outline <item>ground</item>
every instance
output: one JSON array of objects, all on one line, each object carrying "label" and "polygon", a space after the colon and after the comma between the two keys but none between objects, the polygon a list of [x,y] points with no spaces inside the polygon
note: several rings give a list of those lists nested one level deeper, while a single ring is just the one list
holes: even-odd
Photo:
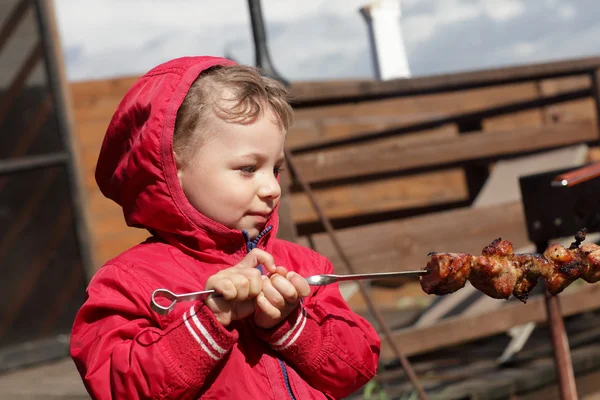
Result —
[{"label": "ground", "polygon": [[29,368],[17,370],[0,375],[0,399],[23,400],[86,400],[90,398],[83,385],[72,360],[68,358]]}]

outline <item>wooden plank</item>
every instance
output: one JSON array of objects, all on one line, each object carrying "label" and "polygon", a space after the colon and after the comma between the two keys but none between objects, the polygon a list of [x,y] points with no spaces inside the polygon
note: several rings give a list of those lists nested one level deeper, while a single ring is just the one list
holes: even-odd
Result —
[{"label": "wooden plank", "polygon": [[[441,115],[431,113],[425,114],[421,113],[410,115],[399,115],[394,117],[384,116],[367,117],[345,118],[329,118],[318,120],[307,120],[295,122],[288,135],[286,145],[292,149],[292,150],[306,146],[312,146],[334,140],[362,137],[366,134],[404,127],[420,122],[426,121],[430,118],[437,118]],[[450,124],[439,128],[420,131],[419,134],[426,135],[430,134],[436,136],[445,137],[457,135],[458,131],[457,127]]]},{"label": "wooden plank", "polygon": [[[101,102],[112,102],[119,101],[131,86],[135,83],[139,76],[129,76],[116,78],[75,82],[70,84],[73,98],[79,100],[76,104],[76,109],[81,110],[97,105]],[[291,93],[294,98],[299,99],[303,97],[313,97],[325,92],[341,90],[337,95],[344,96],[344,92],[348,93],[348,88],[352,86],[352,93],[361,93],[355,89],[362,85],[369,86],[373,84],[384,86],[389,86],[390,80],[384,83],[368,80],[370,81],[359,81],[295,82],[291,87]],[[473,95],[460,92],[452,94],[442,94],[447,97],[458,96],[458,102],[462,103],[461,99]],[[487,91],[488,102],[493,92],[499,88],[487,88],[473,89],[473,92],[480,90],[482,94]],[[523,83],[511,85],[517,87],[521,85],[526,88],[531,83]],[[405,85],[408,81],[422,80],[424,78],[415,78],[408,80],[403,80]],[[301,110],[299,116],[300,118],[306,110]],[[402,111],[402,109],[396,108],[395,112]],[[485,100],[485,96],[481,96],[481,100]],[[323,113],[322,116],[332,115]],[[391,100],[397,102],[401,99]],[[516,91],[511,88],[510,91]]]},{"label": "wooden plank", "polygon": [[10,3],[6,6],[10,11],[10,13],[6,19],[1,21],[0,30],[0,55],[4,49],[4,47],[11,37],[13,33],[18,26],[28,9],[30,4],[29,4],[28,0],[20,0],[16,6]]},{"label": "wooden plank", "polygon": [[424,121],[424,117],[442,117],[446,115],[461,112],[467,112],[499,106],[503,104],[525,100],[536,96],[536,87],[532,82],[473,89],[458,92],[429,94],[421,96],[401,97],[365,102],[324,106],[316,108],[300,109],[295,110],[295,117],[296,121],[311,120],[319,120],[335,118],[378,117],[389,116],[403,116],[407,118],[414,116]]},{"label": "wooden plank", "polygon": [[[394,339],[408,357],[445,347],[451,346],[504,332],[515,326],[530,322],[546,322],[546,312],[543,297],[538,296],[524,304],[517,302],[507,305],[497,310],[485,313],[485,323],[482,323],[482,314],[477,315],[461,316],[449,318],[433,326],[419,329],[407,329],[394,333]],[[593,285],[587,284],[571,290],[567,289],[561,295],[561,307],[563,316],[569,316],[600,308],[600,285]],[[382,359],[390,359],[395,356],[386,343],[382,343],[381,355]]]},{"label": "wooden plank", "polygon": [[146,230],[126,227],[123,230],[121,234],[116,234],[102,238],[97,240],[96,244],[99,264],[97,265],[97,269],[108,260],[127,250],[131,247],[143,241],[151,235]]},{"label": "wooden plank", "polygon": [[103,120],[84,120],[75,115],[75,130],[81,151],[85,151],[86,150],[99,152],[101,146],[104,138],[105,133],[109,123],[109,119]]},{"label": "wooden plank", "polygon": [[[366,120],[385,119],[388,125],[394,121],[408,124],[445,116],[455,113],[473,111],[493,107],[512,102],[526,100],[536,96],[535,86],[529,83],[490,88],[484,88],[454,93],[444,93],[433,95],[404,98],[395,98],[371,102],[365,102],[295,111],[295,125],[304,133],[306,125],[317,124],[321,129],[336,129],[338,125],[351,127]],[[98,82],[89,82],[90,88],[83,86],[73,86],[72,91],[76,106],[74,110],[78,121],[109,121],[127,89],[127,84],[133,81],[107,80]],[[87,85],[86,82],[73,85]],[[303,134],[293,135],[302,138]],[[98,88],[98,94],[92,89]],[[375,124],[382,124],[378,120]]]},{"label": "wooden plank", "polygon": [[[407,116],[420,115],[424,118],[459,112],[467,112],[471,110],[496,106],[504,103],[526,99],[536,94],[535,84],[529,82],[492,87],[477,88],[453,93],[443,93],[405,98],[393,98],[370,102],[328,106],[311,109],[297,109],[294,115],[297,121],[321,119],[328,119],[334,117],[340,117],[353,118],[359,116],[367,117],[380,116],[395,116],[402,115]],[[100,119],[109,120],[117,106],[126,92],[135,82],[138,77],[126,77],[121,78],[71,83],[71,89],[72,95],[75,100],[75,112],[79,115],[78,120]],[[331,85],[337,87],[340,82],[319,82],[317,83],[295,83],[292,87],[292,93],[299,92],[308,93],[316,89],[318,91]],[[545,81],[578,82],[574,84],[559,84],[553,85],[562,91],[586,86],[579,76]]]},{"label": "wooden plank", "polygon": [[[295,111],[295,119],[298,126],[307,121],[311,122],[353,125],[359,120],[367,118],[402,121],[409,123],[434,117],[440,117],[459,112],[468,112],[526,99],[536,96],[536,87],[532,82],[494,87],[481,88],[453,93],[445,93],[405,98],[394,98],[370,102],[319,107],[314,109],[301,109]],[[135,82],[135,78],[119,78],[97,81],[72,83],[70,87],[74,103],[74,110],[79,120],[109,120],[127,90]],[[578,77],[545,81],[544,87],[550,87],[544,93],[558,94],[565,91],[589,87],[589,80],[583,81]]]},{"label": "wooden plank", "polygon": [[[475,89],[462,92],[448,93],[405,98],[394,98],[370,102],[329,106],[310,109],[300,109],[295,111],[296,127],[304,132],[305,123],[323,125],[325,129],[336,129],[335,125],[352,126],[368,118],[377,125],[383,123],[378,119],[385,119],[387,124],[395,121],[407,124],[430,119],[443,117],[457,112],[468,112],[532,98],[536,95],[535,85],[530,82],[511,85]],[[75,112],[79,121],[102,120],[108,122],[125,93],[135,80],[131,78],[73,83],[71,87],[72,95],[75,100]],[[327,128],[331,124],[335,128]]]},{"label": "wooden plank", "polygon": [[[501,237],[511,241],[516,249],[529,244],[522,207],[519,202],[505,204],[477,209],[465,208],[373,224],[338,230],[337,234],[343,249],[357,273],[379,271],[383,272],[418,269],[424,267],[428,259],[427,254],[432,251],[442,252],[447,251],[473,253],[478,253],[496,237]],[[315,250],[330,259],[338,273],[346,273],[345,268],[326,233],[319,233],[311,237]],[[307,247],[311,247],[308,238],[302,236],[297,242]]]},{"label": "wooden plank", "polygon": [[71,83],[70,86],[73,98],[79,100],[76,104],[76,108],[86,108],[93,104],[96,101],[109,98],[117,98],[120,100],[131,86],[139,79],[139,76],[130,76],[126,77],[123,77],[75,82]]},{"label": "wooden plank", "polygon": [[[556,386],[556,369],[554,360],[550,357],[543,357],[508,368],[502,368],[489,361],[482,361],[480,369],[475,362],[467,366],[450,369],[450,373],[445,371],[440,375],[433,373],[437,382],[438,377],[444,380],[448,378],[456,383],[445,384],[431,393],[430,400],[463,399],[492,400],[505,399],[517,400],[525,398],[532,399],[557,400],[561,398]],[[577,386],[578,395],[582,396],[592,388],[598,388],[592,380],[582,381],[580,376],[598,369],[600,362],[600,346],[590,344],[573,349],[572,353],[575,372],[578,377]],[[577,399],[577,393],[564,399]],[[520,394],[526,394],[522,398]]]},{"label": "wooden plank", "polygon": [[[468,198],[468,190],[463,169],[451,169],[438,172],[420,174],[406,177],[397,177],[365,182],[353,183],[326,189],[315,189],[314,193],[325,215],[330,218],[345,218],[360,215],[405,209],[413,207],[423,207],[465,200]],[[317,222],[319,220],[306,194],[302,192],[291,194],[291,207],[293,219],[297,223]]]},{"label": "wooden plank", "polygon": [[121,208],[112,201],[106,198],[96,189],[90,197],[89,209],[92,216],[90,233],[94,243],[97,254],[97,261],[94,267],[96,270],[107,260],[126,250],[130,247],[142,241],[148,237],[149,233],[142,229],[128,227],[125,222]]},{"label": "wooden plank", "polygon": [[[594,121],[597,119],[593,98],[589,98],[565,103],[547,107],[547,114],[550,114],[550,120],[557,121],[563,121],[579,119],[588,119]],[[550,96],[558,94],[561,92],[580,89],[586,87],[592,87],[592,81],[591,76],[584,76],[576,78],[547,80],[540,82],[541,93],[545,96]]]},{"label": "wooden plank", "polygon": [[564,61],[533,64],[528,65],[480,70],[407,79],[399,79],[384,81],[364,80],[323,82],[291,86],[296,102],[309,104],[329,100],[337,100],[356,101],[356,98],[369,96],[375,98],[380,98],[386,96],[401,96],[445,91],[462,90],[479,86],[504,84],[532,80],[547,79],[578,74],[584,74],[600,66],[600,57],[591,57]]},{"label": "wooden plank", "polygon": [[86,149],[82,149],[80,155],[79,165],[83,175],[84,181],[83,183],[88,192],[88,196],[91,195],[91,191],[98,189],[97,184],[95,180],[95,172],[96,166],[100,149],[99,147],[97,150]]},{"label": "wooden plank", "polygon": [[90,190],[89,203],[90,212],[92,213],[95,220],[103,219],[110,215],[120,215],[121,219],[123,219],[122,211],[121,207],[111,200],[106,198],[100,191],[97,187],[92,190]]},{"label": "wooden plank", "polygon": [[297,232],[295,223],[292,217],[292,205],[290,195],[291,178],[287,170],[282,172],[280,179],[281,193],[281,197],[278,210],[279,220],[279,225],[276,237],[293,242],[297,241]]},{"label": "wooden plank", "polygon": [[304,179],[310,182],[331,180],[385,172],[402,170],[461,162],[473,159],[492,157],[546,149],[583,142],[597,140],[598,136],[595,126],[589,121],[575,121],[548,125],[541,127],[527,127],[516,130],[492,134],[476,133],[437,140],[434,146],[417,134],[410,135],[412,140],[407,140],[407,135],[364,143],[359,146],[345,146],[341,148],[324,150],[306,154],[301,154],[296,157],[297,168],[302,172]]},{"label": "wooden plank", "polygon": [[[587,120],[596,121],[596,115],[593,98],[571,101],[550,106],[543,108],[542,113],[537,110],[530,111],[489,118],[483,121],[483,130],[504,130],[517,128],[518,126],[530,125],[534,123],[534,117],[537,117],[539,123],[546,123],[587,119]],[[573,77],[547,80],[539,82],[539,91],[538,96],[553,96],[564,92],[587,88],[591,86],[591,79],[587,76]]]},{"label": "wooden plank", "polygon": [[[44,247],[36,249],[37,257],[33,259],[31,263],[26,266],[26,271],[18,278],[13,278],[12,284],[13,290],[6,294],[11,297],[10,309],[6,309],[0,318],[0,337],[6,335],[15,322],[22,314],[28,301],[32,298],[38,283],[48,265],[48,261],[57,256],[59,247],[66,234],[72,228],[73,214],[69,206],[64,206],[57,210],[57,216],[52,230],[48,236],[48,241],[44,243]],[[80,266],[74,266],[76,269]],[[92,271],[84,271],[87,273]]]},{"label": "wooden plank", "polygon": [[527,126],[535,127],[543,125],[543,116],[540,110],[534,109],[536,110],[531,110],[519,112],[488,118],[482,121],[482,127],[483,131],[504,131],[522,128],[522,127]]},{"label": "wooden plank", "polygon": [[84,121],[88,122],[93,121],[101,121],[108,126],[108,125],[122,98],[120,97],[108,97],[104,98],[94,99],[93,101],[82,99],[83,101],[91,103],[85,109],[80,105],[74,109],[77,121]]},{"label": "wooden plank", "polygon": [[[407,281],[405,284],[397,288],[390,288],[371,286],[368,290],[373,301],[377,306],[379,310],[386,312],[392,312],[395,310],[421,309],[428,305],[433,299],[422,291],[421,287],[419,282],[411,281]],[[369,310],[365,302],[361,292],[357,291],[347,298],[347,302],[350,308],[355,312],[364,315],[368,314]]]},{"label": "wooden plank", "polygon": [[115,208],[110,208],[103,210],[104,216],[96,218],[93,225],[94,237],[98,243],[106,238],[108,238],[115,236],[121,236],[132,230],[138,231],[138,229],[127,226],[120,207],[115,205]]},{"label": "wooden plank", "polygon": [[22,91],[25,86],[27,80],[32,73],[34,69],[42,58],[43,54],[43,49],[41,43],[37,42],[30,51],[26,59],[21,66],[19,65],[17,74],[12,80],[7,90],[3,94],[0,103],[0,123],[4,124],[4,119],[16,102],[16,98]]},{"label": "wooden plank", "polygon": [[[588,99],[578,100],[547,107],[547,112],[549,116],[550,122],[564,122],[580,120],[589,120],[595,123],[596,117],[593,100]],[[542,119],[538,111],[526,111],[528,112],[515,113],[497,117],[490,118],[483,121],[483,131],[500,131],[504,130],[517,129],[524,126],[538,126],[542,124]]]},{"label": "wooden plank", "polygon": [[[600,370],[582,375],[578,374],[576,377],[577,392],[581,400],[600,400]],[[542,389],[520,395],[513,395],[511,400],[537,400],[541,399],[550,400],[560,400],[558,385],[552,383],[552,385],[544,387]]]},{"label": "wooden plank", "polygon": [[[474,111],[531,98],[537,94],[533,83],[525,83],[514,85],[478,89],[455,93],[444,93],[435,95],[405,98],[397,98],[373,102],[324,107],[307,110],[297,110],[295,114],[296,122],[290,131],[287,144],[292,147],[338,138],[355,136],[364,133],[404,126],[418,122],[447,116],[453,113]],[[72,84],[72,92],[76,103],[75,112],[80,139],[84,142],[96,136],[95,145],[100,142],[110,119],[125,92],[135,81],[134,77],[110,80],[85,82]],[[498,117],[485,122],[495,129],[502,126],[527,125],[539,124],[541,120],[539,111],[533,110],[508,117]],[[555,85],[559,92],[581,87],[585,82],[579,81],[569,84]],[[455,127],[449,126],[444,128],[456,131]]]}]

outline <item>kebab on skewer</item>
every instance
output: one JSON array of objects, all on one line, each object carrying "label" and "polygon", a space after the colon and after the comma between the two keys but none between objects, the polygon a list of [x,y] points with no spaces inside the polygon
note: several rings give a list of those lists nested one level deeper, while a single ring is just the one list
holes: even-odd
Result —
[{"label": "kebab on skewer", "polygon": [[521,254],[514,254],[512,245],[509,241],[498,238],[483,249],[481,257],[463,253],[430,253],[431,259],[425,268],[429,273],[420,277],[421,288],[428,294],[444,295],[454,292],[462,288],[468,280],[476,288],[492,298],[507,299],[511,294],[525,303],[529,293],[536,285],[540,278],[545,281],[548,291],[554,295],[558,294],[579,277],[590,283],[600,281],[600,246],[590,242],[580,247],[585,238],[586,230],[581,230],[576,236],[576,241],[568,248],[558,244],[550,244],[542,254],[529,253]]}]

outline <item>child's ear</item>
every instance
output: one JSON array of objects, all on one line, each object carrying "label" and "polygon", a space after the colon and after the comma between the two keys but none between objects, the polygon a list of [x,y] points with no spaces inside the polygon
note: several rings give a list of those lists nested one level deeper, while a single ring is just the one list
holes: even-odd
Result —
[{"label": "child's ear", "polygon": [[174,158],[177,170],[177,176],[181,187],[183,187],[182,180],[183,163],[181,159],[181,156],[180,158],[174,150],[173,153],[173,158]]}]

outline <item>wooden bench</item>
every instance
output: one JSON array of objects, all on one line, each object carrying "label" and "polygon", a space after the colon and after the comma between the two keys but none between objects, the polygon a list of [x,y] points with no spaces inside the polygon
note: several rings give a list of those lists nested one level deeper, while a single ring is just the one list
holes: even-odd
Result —
[{"label": "wooden bench", "polygon": [[[459,86],[466,90],[451,93],[457,98],[465,98],[468,93],[482,101],[482,105],[469,104],[463,108],[451,103],[445,108],[424,110],[407,107],[408,113],[391,105],[409,104],[425,96],[433,105],[435,96],[448,96],[446,83],[421,81],[420,86],[408,81],[345,86],[338,84],[327,93],[315,89],[318,95],[311,99],[306,92],[298,111],[297,129],[290,133],[289,145],[299,174],[311,184],[315,195],[326,215],[331,219],[345,253],[357,272],[406,270],[423,267],[429,251],[456,251],[477,253],[495,237],[509,238],[517,249],[529,245],[521,202],[515,201],[477,208],[471,206],[496,162],[582,143],[596,147],[599,138],[596,113],[595,63],[578,78],[558,78],[547,70],[544,76],[553,76],[552,80],[538,81],[542,77],[533,73],[522,75],[522,69],[507,69],[500,84],[512,89],[502,93],[498,86],[471,89],[467,75]],[[396,334],[399,346],[411,355],[505,331],[518,323],[544,320],[545,316],[531,311],[533,306],[479,307],[482,312],[489,311],[496,323],[486,329],[476,326],[482,315],[476,311],[431,325],[406,328]],[[347,272],[329,237],[324,231],[306,196],[297,185],[291,184],[291,218],[296,225],[299,243],[313,248],[331,259],[338,272]],[[587,288],[567,299],[569,313],[576,313],[599,307],[586,293],[597,289]],[[481,94],[487,90],[503,94],[497,103]],[[469,327],[451,335],[441,333],[464,323]],[[391,357],[390,347],[383,342],[383,357]],[[499,83],[483,79],[472,87]],[[420,345],[421,334],[431,339]],[[569,74],[565,69],[555,73]]]}]

